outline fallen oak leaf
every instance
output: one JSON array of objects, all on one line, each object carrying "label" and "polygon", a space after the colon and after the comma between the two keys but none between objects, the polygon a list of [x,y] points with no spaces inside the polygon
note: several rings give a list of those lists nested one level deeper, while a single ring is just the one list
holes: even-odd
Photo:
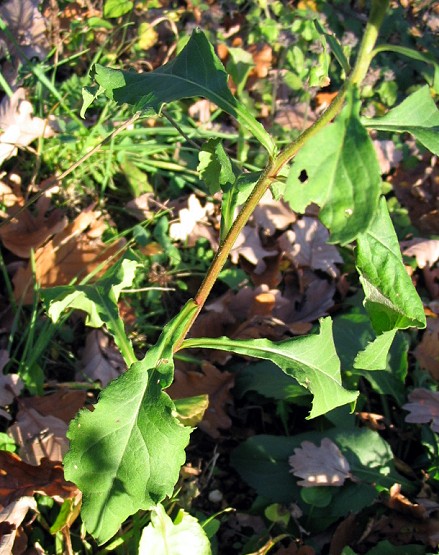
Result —
[{"label": "fallen oak leaf", "polygon": [[23,461],[32,465],[38,465],[44,457],[52,461],[62,461],[64,455],[68,449],[68,442],[66,436],[68,424],[60,419],[50,415],[44,416],[39,413],[33,408],[21,408],[18,413],[14,424],[8,428],[8,433],[19,447],[19,455]]},{"label": "fallen oak leaf", "polygon": [[319,447],[309,441],[302,441],[301,447],[294,449],[294,455],[289,457],[288,462],[292,468],[290,472],[303,479],[296,483],[304,487],[327,486],[342,486],[347,478],[352,478],[349,463],[335,443],[328,438],[324,438]]},{"label": "fallen oak leaf", "polygon": [[126,370],[126,365],[120,353],[115,347],[111,345],[109,337],[99,329],[95,329],[87,334],[85,348],[82,355],[82,361],[83,367],[77,374],[77,378],[85,377],[93,381],[100,381],[102,386],[105,387],[111,381],[119,376],[122,372]]},{"label": "fallen oak leaf", "polygon": [[[67,224],[67,220],[60,210],[54,210],[46,217],[50,203],[50,198],[43,196],[38,199],[36,206],[36,215],[32,214],[29,210],[20,211],[17,217],[13,217],[12,221],[0,228],[0,239],[5,247],[13,253],[22,258],[30,258],[32,250],[37,249],[42,246],[47,239],[51,236],[62,231]],[[16,211],[15,207],[9,211],[12,215]]]},{"label": "fallen oak leaf", "polygon": [[268,235],[273,235],[278,230],[283,230],[296,221],[296,215],[286,204],[279,200],[274,200],[270,190],[267,190],[256,207],[252,215],[252,221],[256,223],[257,226],[261,227],[264,233]]},{"label": "fallen oak leaf", "polygon": [[3,132],[0,136],[0,165],[9,158],[17,154],[18,147],[26,147],[36,139],[40,137],[48,138],[54,135],[55,131],[48,120],[44,120],[38,117],[33,117],[33,108],[30,102],[25,99],[25,92],[23,88],[19,88],[13,94],[11,98],[6,95],[0,104],[0,128]]},{"label": "fallen oak leaf", "polygon": [[69,424],[79,410],[84,406],[87,396],[87,392],[79,390],[70,390],[63,387],[54,393],[42,396],[36,396],[20,399],[20,406],[30,409],[34,409],[44,416],[51,415]]},{"label": "fallen oak leaf", "polygon": [[410,257],[414,256],[415,257],[419,268],[431,268],[439,258],[439,240],[429,239],[431,240],[423,239],[415,239],[403,244],[408,247],[403,250],[403,254]]},{"label": "fallen oak leaf", "polygon": [[411,413],[405,417],[405,421],[409,423],[416,423],[418,424],[431,423],[431,428],[434,432],[439,433],[439,392],[435,392],[422,388],[416,388],[408,396],[409,403],[404,404],[402,408]]},{"label": "fallen oak leaf", "polygon": [[276,256],[278,253],[274,250],[270,251],[263,248],[257,229],[249,226],[245,226],[239,235],[230,253],[231,260],[235,264],[237,264],[239,260],[239,256],[243,257],[255,266],[254,272],[258,274],[262,273],[267,265],[262,258]]},{"label": "fallen oak leaf", "polygon": [[18,530],[29,510],[36,512],[38,512],[37,504],[35,500],[32,496],[24,496],[15,500],[9,504],[0,511],[0,553],[6,554],[9,553],[14,553],[13,549]]},{"label": "fallen oak leaf", "polygon": [[336,264],[344,262],[335,246],[327,243],[329,236],[328,230],[315,218],[305,216],[294,225],[292,230],[285,232],[279,239],[279,244],[285,255],[289,259],[299,268],[308,267],[314,270],[321,270],[329,274],[332,278],[336,278],[340,274]]},{"label": "fallen oak leaf", "polygon": [[[105,245],[100,238],[106,226],[101,213],[93,210],[93,205],[79,214],[71,224],[35,252],[35,278],[41,287],[50,287],[58,285],[69,285],[72,281],[81,279],[99,268],[96,277],[101,276],[121,250],[125,242],[121,239]],[[32,290],[33,278],[32,267],[29,263],[26,268],[19,268],[13,278],[15,298],[21,300],[25,305],[32,302]]]}]

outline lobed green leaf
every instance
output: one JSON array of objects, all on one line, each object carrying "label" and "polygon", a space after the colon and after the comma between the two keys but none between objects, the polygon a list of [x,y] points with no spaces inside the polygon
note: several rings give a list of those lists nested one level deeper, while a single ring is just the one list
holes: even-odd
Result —
[{"label": "lobed green leaf", "polygon": [[103,87],[107,96],[119,103],[134,104],[137,110],[144,110],[151,109],[158,113],[162,105],[169,102],[186,98],[197,97],[207,98],[229,114],[233,116],[245,127],[249,130],[272,156],[275,151],[275,145],[273,140],[263,127],[251,114],[231,93],[227,84],[228,77],[223,66],[203,32],[195,29],[190,39],[176,58],[159,68],[142,74],[113,69],[96,64],[94,77],[97,83]]},{"label": "lobed green leaf", "polygon": [[233,340],[225,337],[212,339],[208,338],[202,338],[190,339],[183,342],[183,347],[188,348],[192,347],[224,350],[238,354],[272,361],[287,374],[295,378],[299,384],[308,389],[314,396],[312,407],[309,418],[317,417],[329,411],[338,406],[355,402],[359,392],[349,391],[342,387],[340,372],[340,361],[336,352],[332,335],[332,322],[330,318],[321,320],[320,331],[319,335],[312,335],[290,339],[276,343],[265,339],[243,340]]},{"label": "lobed green leaf", "polygon": [[439,156],[439,111],[431,96],[428,86],[425,86],[413,93],[400,104],[390,111],[383,117],[370,119],[364,118],[363,122],[366,127],[374,129],[392,132],[407,132],[413,135],[422,145],[435,154]]}]

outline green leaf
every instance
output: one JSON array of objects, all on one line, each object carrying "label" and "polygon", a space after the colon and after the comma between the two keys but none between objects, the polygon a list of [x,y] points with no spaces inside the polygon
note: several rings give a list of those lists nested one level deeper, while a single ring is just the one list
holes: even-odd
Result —
[{"label": "green leaf", "polygon": [[374,328],[377,334],[394,329],[404,329],[410,327],[424,328],[426,324],[422,301],[419,297],[405,268],[402,259],[398,240],[390,218],[384,197],[382,198],[377,212],[369,230],[359,236],[357,240],[356,259],[357,267],[365,295],[364,305],[370,317]]},{"label": "green leaf", "polygon": [[203,146],[199,154],[199,163],[197,167],[200,177],[206,184],[211,195],[221,190],[228,190],[233,184],[236,178],[232,166],[230,158],[225,151],[220,139],[209,139]]},{"label": "green leaf", "polygon": [[132,365],[128,371],[112,382],[102,393],[92,412],[84,408],[72,422],[69,429],[70,449],[64,460],[66,479],[75,483],[83,493],[82,517],[88,530],[101,545],[113,536],[126,518],[141,509],[152,509],[167,496],[171,495],[185,457],[184,450],[188,442],[191,429],[183,427],[174,416],[174,403],[161,389],[170,385],[173,377],[173,346],[180,337],[188,320],[197,309],[197,305],[190,300],[178,315],[165,328],[156,345],[151,348],[143,360]]},{"label": "green leaf", "polygon": [[310,390],[314,397],[309,419],[323,414],[338,406],[355,402],[359,392],[347,391],[342,387],[340,373],[340,362],[336,353],[332,335],[332,323],[330,318],[321,320],[320,334],[290,339],[277,343],[265,339],[245,340],[233,340],[225,337],[212,339],[208,338],[196,338],[183,341],[183,348],[189,348],[194,347],[224,350],[238,354],[269,360],[278,366],[287,374],[295,378],[299,384]]},{"label": "green leaf", "polygon": [[201,395],[174,400],[175,408],[177,413],[176,415],[179,421],[186,426],[195,426],[199,424],[203,418],[206,411],[209,405],[209,397],[206,393]]},{"label": "green leaf", "polygon": [[209,540],[206,534],[196,518],[190,515],[181,509],[173,523],[171,519],[167,514],[163,506],[159,504],[151,513],[151,523],[143,529],[138,551],[139,555],[211,555],[211,548]]},{"label": "green leaf", "polygon": [[432,152],[437,155],[439,154],[439,111],[430,94],[428,86],[424,86],[404,100],[403,102],[390,111],[383,117],[370,119],[364,118],[363,122],[366,127],[374,129],[392,132],[407,132],[411,134],[424,146]]},{"label": "green leaf", "polygon": [[41,291],[41,296],[48,314],[53,322],[57,322],[63,312],[67,309],[78,309],[83,311],[87,314],[85,323],[89,326],[99,328],[105,324],[114,337],[115,341],[128,365],[137,360],[134,355],[131,344],[125,333],[123,322],[120,317],[117,303],[122,289],[131,285],[134,279],[138,263],[134,260],[125,257],[112,266],[99,281],[92,285],[59,286],[45,289]]},{"label": "green leaf", "polygon": [[397,330],[393,329],[385,332],[377,337],[367,345],[365,349],[357,354],[354,363],[354,368],[366,370],[383,370],[387,368],[387,359],[389,351],[394,339]]},{"label": "green leaf", "polygon": [[227,75],[221,62],[216,55],[212,46],[200,30],[195,30],[187,44],[176,58],[156,70],[140,74],[107,68],[97,64],[95,68],[95,78],[98,84],[104,88],[108,97],[120,103],[134,104],[137,110],[152,109],[158,113],[162,104],[185,98],[200,97],[209,99],[222,109],[234,117],[253,134],[256,139],[266,148],[270,155],[274,155],[275,147],[273,140],[263,127],[250,113],[232,94],[227,85]]},{"label": "green leaf", "polygon": [[85,118],[86,111],[95,100],[103,91],[102,87],[82,87],[82,93],[83,103],[81,108],[80,113],[81,118]]},{"label": "green leaf", "polygon": [[325,38],[329,45],[333,54],[346,74],[349,74],[350,70],[350,65],[343,51],[343,49],[339,41],[334,35],[327,33],[321,24],[318,19],[314,19],[314,24],[317,30],[321,36]]},{"label": "green leaf", "polygon": [[367,229],[374,215],[378,204],[381,182],[380,171],[374,148],[367,132],[360,122],[358,114],[360,104],[351,92],[348,98],[348,104],[333,124],[327,126],[310,139],[298,153],[288,176],[284,197],[294,211],[303,213],[308,205],[315,201],[321,208],[320,215],[321,222],[331,231],[330,242],[345,244],[351,241]]},{"label": "green leaf", "polygon": [[105,0],[104,9],[104,17],[112,18],[116,18],[124,15],[132,10],[134,3],[130,0]]}]

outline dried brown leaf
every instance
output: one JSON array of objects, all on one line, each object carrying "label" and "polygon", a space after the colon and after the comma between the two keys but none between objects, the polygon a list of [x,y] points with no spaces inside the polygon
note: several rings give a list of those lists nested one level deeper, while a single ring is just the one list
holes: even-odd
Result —
[{"label": "dried brown leaf", "polygon": [[351,478],[349,463],[343,455],[336,444],[328,438],[324,438],[321,443],[320,447],[308,441],[301,442],[301,447],[294,449],[294,454],[289,459],[289,463],[292,468],[291,473],[303,479],[298,481],[298,485],[305,487],[326,486],[342,486],[347,478]]},{"label": "dried brown leaf", "polygon": [[54,135],[54,124],[46,120],[33,116],[33,107],[25,98],[25,93],[24,89],[20,88],[14,92],[12,97],[5,96],[0,104],[0,128],[3,132],[0,136],[0,166],[7,159],[17,154],[17,147],[26,147],[36,139],[40,137],[49,137]]},{"label": "dried brown leaf", "polygon": [[263,247],[259,235],[258,230],[246,225],[238,237],[230,253],[231,259],[234,264],[238,264],[239,256],[241,256],[255,266],[254,273],[259,274],[265,270],[266,265],[263,259],[265,257],[277,256],[277,251],[273,250],[268,250]]},{"label": "dried brown leaf", "polygon": [[253,222],[257,225],[262,228],[263,232],[268,235],[273,235],[278,230],[283,230],[296,221],[296,215],[288,206],[281,201],[275,200],[269,190],[263,195],[263,196],[254,210],[252,217]]},{"label": "dried brown leaf", "polygon": [[[36,202],[36,215],[32,214],[29,210],[20,211],[18,216],[9,223],[0,228],[0,239],[3,243],[5,247],[18,256],[24,258],[29,258],[32,250],[38,249],[51,236],[62,231],[68,223],[66,219],[60,210],[54,210],[46,218],[46,215],[50,207],[50,199],[44,196]],[[13,213],[13,209],[9,211]]]},{"label": "dried brown leaf", "polygon": [[421,341],[414,350],[414,354],[420,366],[429,372],[435,380],[439,381],[439,320],[435,318],[427,318],[427,327],[424,333]]},{"label": "dried brown leaf", "polygon": [[[49,287],[57,285],[68,285],[75,279],[80,280],[99,268],[96,277],[102,275],[108,267],[114,261],[124,244],[123,239],[105,245],[100,238],[106,226],[101,213],[94,211],[91,207],[80,213],[75,220],[43,246],[35,252],[35,273],[37,282],[43,287]],[[13,278],[15,298],[21,300],[26,304],[32,302],[32,291],[33,277],[31,265],[29,263],[26,268],[20,268]]]},{"label": "dried brown leaf", "polygon": [[21,460],[19,456],[6,451],[0,451],[0,509],[2,509],[14,501],[24,496],[33,496],[36,492],[53,498],[57,501],[77,496],[78,490],[74,484],[65,480],[62,465],[59,463],[43,459],[40,465],[36,466],[28,464]]},{"label": "dried brown leaf", "polygon": [[327,244],[329,233],[327,230],[317,219],[305,216],[294,225],[292,231],[288,231],[279,238],[279,245],[285,251],[285,256],[289,259],[299,268],[310,268],[316,270],[321,270],[329,274],[332,278],[336,278],[340,274],[336,264],[344,262],[335,246]]},{"label": "dried brown leaf", "polygon": [[431,422],[431,427],[434,432],[439,433],[439,392],[435,392],[422,388],[416,388],[408,396],[409,403],[404,404],[402,408],[411,413],[405,417],[405,422],[422,424]]},{"label": "dried brown leaf", "polygon": [[205,394],[209,395],[209,406],[199,427],[213,438],[218,438],[220,435],[219,429],[228,429],[231,425],[231,420],[225,411],[225,405],[231,402],[230,390],[234,385],[234,375],[226,371],[220,371],[213,365],[205,361],[201,367],[202,372],[187,371],[185,372],[176,367],[175,373],[175,380],[167,392],[173,399],[178,399]]},{"label": "dried brown leaf", "polygon": [[53,461],[62,461],[64,455],[68,449],[68,442],[66,436],[68,424],[62,420],[51,415],[45,416],[42,415],[34,409],[21,408],[18,412],[15,423],[9,427],[8,432],[13,438],[15,442],[19,447],[19,455],[23,461],[32,465],[38,465],[43,457]]},{"label": "dried brown leaf", "polygon": [[419,268],[432,267],[439,258],[439,240],[416,239],[403,244],[408,247],[403,249],[403,254],[407,256],[413,256],[415,257]]},{"label": "dried brown leaf", "polygon": [[403,156],[401,151],[395,148],[395,143],[391,140],[374,140],[373,142],[375,149],[381,172],[381,174],[388,174],[390,170],[398,166],[402,160]]},{"label": "dried brown leaf", "polygon": [[111,381],[119,376],[122,372],[126,370],[126,366],[120,353],[110,342],[110,338],[100,330],[93,330],[87,335],[85,348],[82,355],[82,363],[84,366],[78,374],[78,379],[84,376],[93,381],[99,380],[104,388]]},{"label": "dried brown leaf", "polygon": [[42,416],[46,416],[51,415],[63,421],[68,424],[80,409],[84,406],[87,396],[86,391],[74,390],[69,390],[65,388],[61,388],[54,393],[42,396],[36,396],[25,398],[20,400],[20,406],[30,409],[34,409],[39,412]]},{"label": "dried brown leaf", "polygon": [[3,369],[9,360],[9,353],[5,350],[0,350],[0,416],[2,416],[9,420],[11,419],[11,416],[1,408],[12,403],[15,397],[19,395],[24,385],[18,374],[3,374]]},{"label": "dried brown leaf", "polygon": [[[42,60],[47,54],[49,50],[49,44],[47,38],[47,22],[43,15],[39,11],[40,0],[8,0],[0,5],[0,15],[7,24],[10,30],[21,47],[23,52],[28,59],[37,57]],[[0,37],[5,40],[11,53],[17,55],[14,44],[9,41],[2,33]]]},{"label": "dried brown leaf", "polygon": [[[4,531],[3,533],[0,532],[0,553],[5,554],[14,553],[13,548],[17,533],[18,530],[29,510],[36,512],[38,512],[37,504],[35,500],[32,496],[24,496],[15,500],[3,508],[0,513],[0,525]],[[8,531],[6,531],[6,526],[10,527]]]}]

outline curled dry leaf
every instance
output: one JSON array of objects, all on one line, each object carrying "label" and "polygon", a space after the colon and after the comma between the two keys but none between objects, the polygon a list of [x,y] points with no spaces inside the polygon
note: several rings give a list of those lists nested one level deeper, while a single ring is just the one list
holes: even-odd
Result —
[{"label": "curled dry leaf", "polygon": [[33,117],[33,108],[30,102],[26,101],[24,89],[18,88],[10,99],[7,95],[0,103],[0,128],[3,132],[0,136],[0,165],[7,159],[17,154],[17,147],[26,147],[36,139],[40,137],[49,137],[54,135],[55,130],[51,123],[47,120],[42,119],[38,117]]},{"label": "curled dry leaf", "polygon": [[414,354],[420,366],[429,372],[436,381],[439,381],[439,320],[435,318],[427,318],[427,328],[424,333],[421,341],[414,350]]},{"label": "curled dry leaf", "polygon": [[329,233],[327,230],[317,219],[305,216],[294,225],[292,231],[288,231],[279,238],[279,244],[281,248],[285,252],[285,256],[289,259],[299,268],[307,267],[316,270],[321,270],[329,274],[332,278],[336,278],[340,274],[336,264],[344,262],[335,246],[327,244]]},{"label": "curled dry leaf", "polygon": [[84,366],[81,371],[76,375],[77,379],[83,379],[84,376],[93,381],[99,380],[104,388],[111,381],[119,376],[122,372],[126,370],[126,366],[121,355],[111,343],[109,337],[100,330],[96,329],[88,333],[85,348],[82,355],[82,363]]},{"label": "curled dry leaf", "polygon": [[294,454],[289,459],[289,463],[292,468],[291,473],[303,479],[298,481],[298,485],[305,487],[326,486],[342,486],[347,478],[351,478],[349,463],[343,455],[336,444],[328,438],[324,438],[321,443],[320,447],[308,441],[301,442],[301,447],[294,449]]},{"label": "curled dry leaf", "polygon": [[[59,285],[68,285],[74,280],[80,280],[97,269],[96,278],[103,274],[110,264],[116,260],[124,244],[124,240],[118,240],[109,244],[104,244],[100,238],[106,227],[102,214],[89,207],[78,215],[76,219],[61,232],[56,234],[51,240],[35,252],[35,277],[41,287],[49,287]],[[26,268],[20,268],[13,278],[15,298],[27,304],[32,302],[32,291],[33,277],[31,265],[29,263]]]},{"label": "curled dry leaf", "polygon": [[405,417],[405,422],[414,423],[422,424],[431,422],[431,427],[434,432],[439,433],[439,392],[435,392],[421,388],[416,388],[408,396],[409,403],[404,404],[402,408],[411,413]]},{"label": "curled dry leaf", "polygon": [[0,451],[0,490],[0,509],[2,509],[14,501],[24,496],[33,496],[36,492],[51,497],[57,501],[75,497],[78,492],[77,487],[64,479],[63,466],[59,463],[43,459],[40,465],[34,466],[26,463],[18,456],[10,452],[4,451]]},{"label": "curled dry leaf", "polygon": [[431,268],[439,258],[439,240],[415,239],[405,243],[406,248],[403,249],[403,254],[407,256],[415,256],[418,266],[418,267],[422,269],[426,267]]},{"label": "curled dry leaf", "polygon": [[36,512],[38,512],[37,504],[35,500],[32,496],[23,496],[7,505],[0,513],[0,553],[6,554],[10,553],[14,553],[13,548],[18,530],[29,510]]},{"label": "curled dry leaf", "polygon": [[218,438],[220,435],[219,429],[228,429],[231,425],[231,420],[225,411],[225,405],[231,402],[230,390],[234,385],[234,375],[226,371],[221,372],[213,365],[205,361],[201,367],[202,372],[188,371],[184,371],[176,368],[175,373],[175,380],[167,392],[173,399],[178,399],[205,394],[209,395],[209,405],[199,426],[205,432],[214,438]]}]

